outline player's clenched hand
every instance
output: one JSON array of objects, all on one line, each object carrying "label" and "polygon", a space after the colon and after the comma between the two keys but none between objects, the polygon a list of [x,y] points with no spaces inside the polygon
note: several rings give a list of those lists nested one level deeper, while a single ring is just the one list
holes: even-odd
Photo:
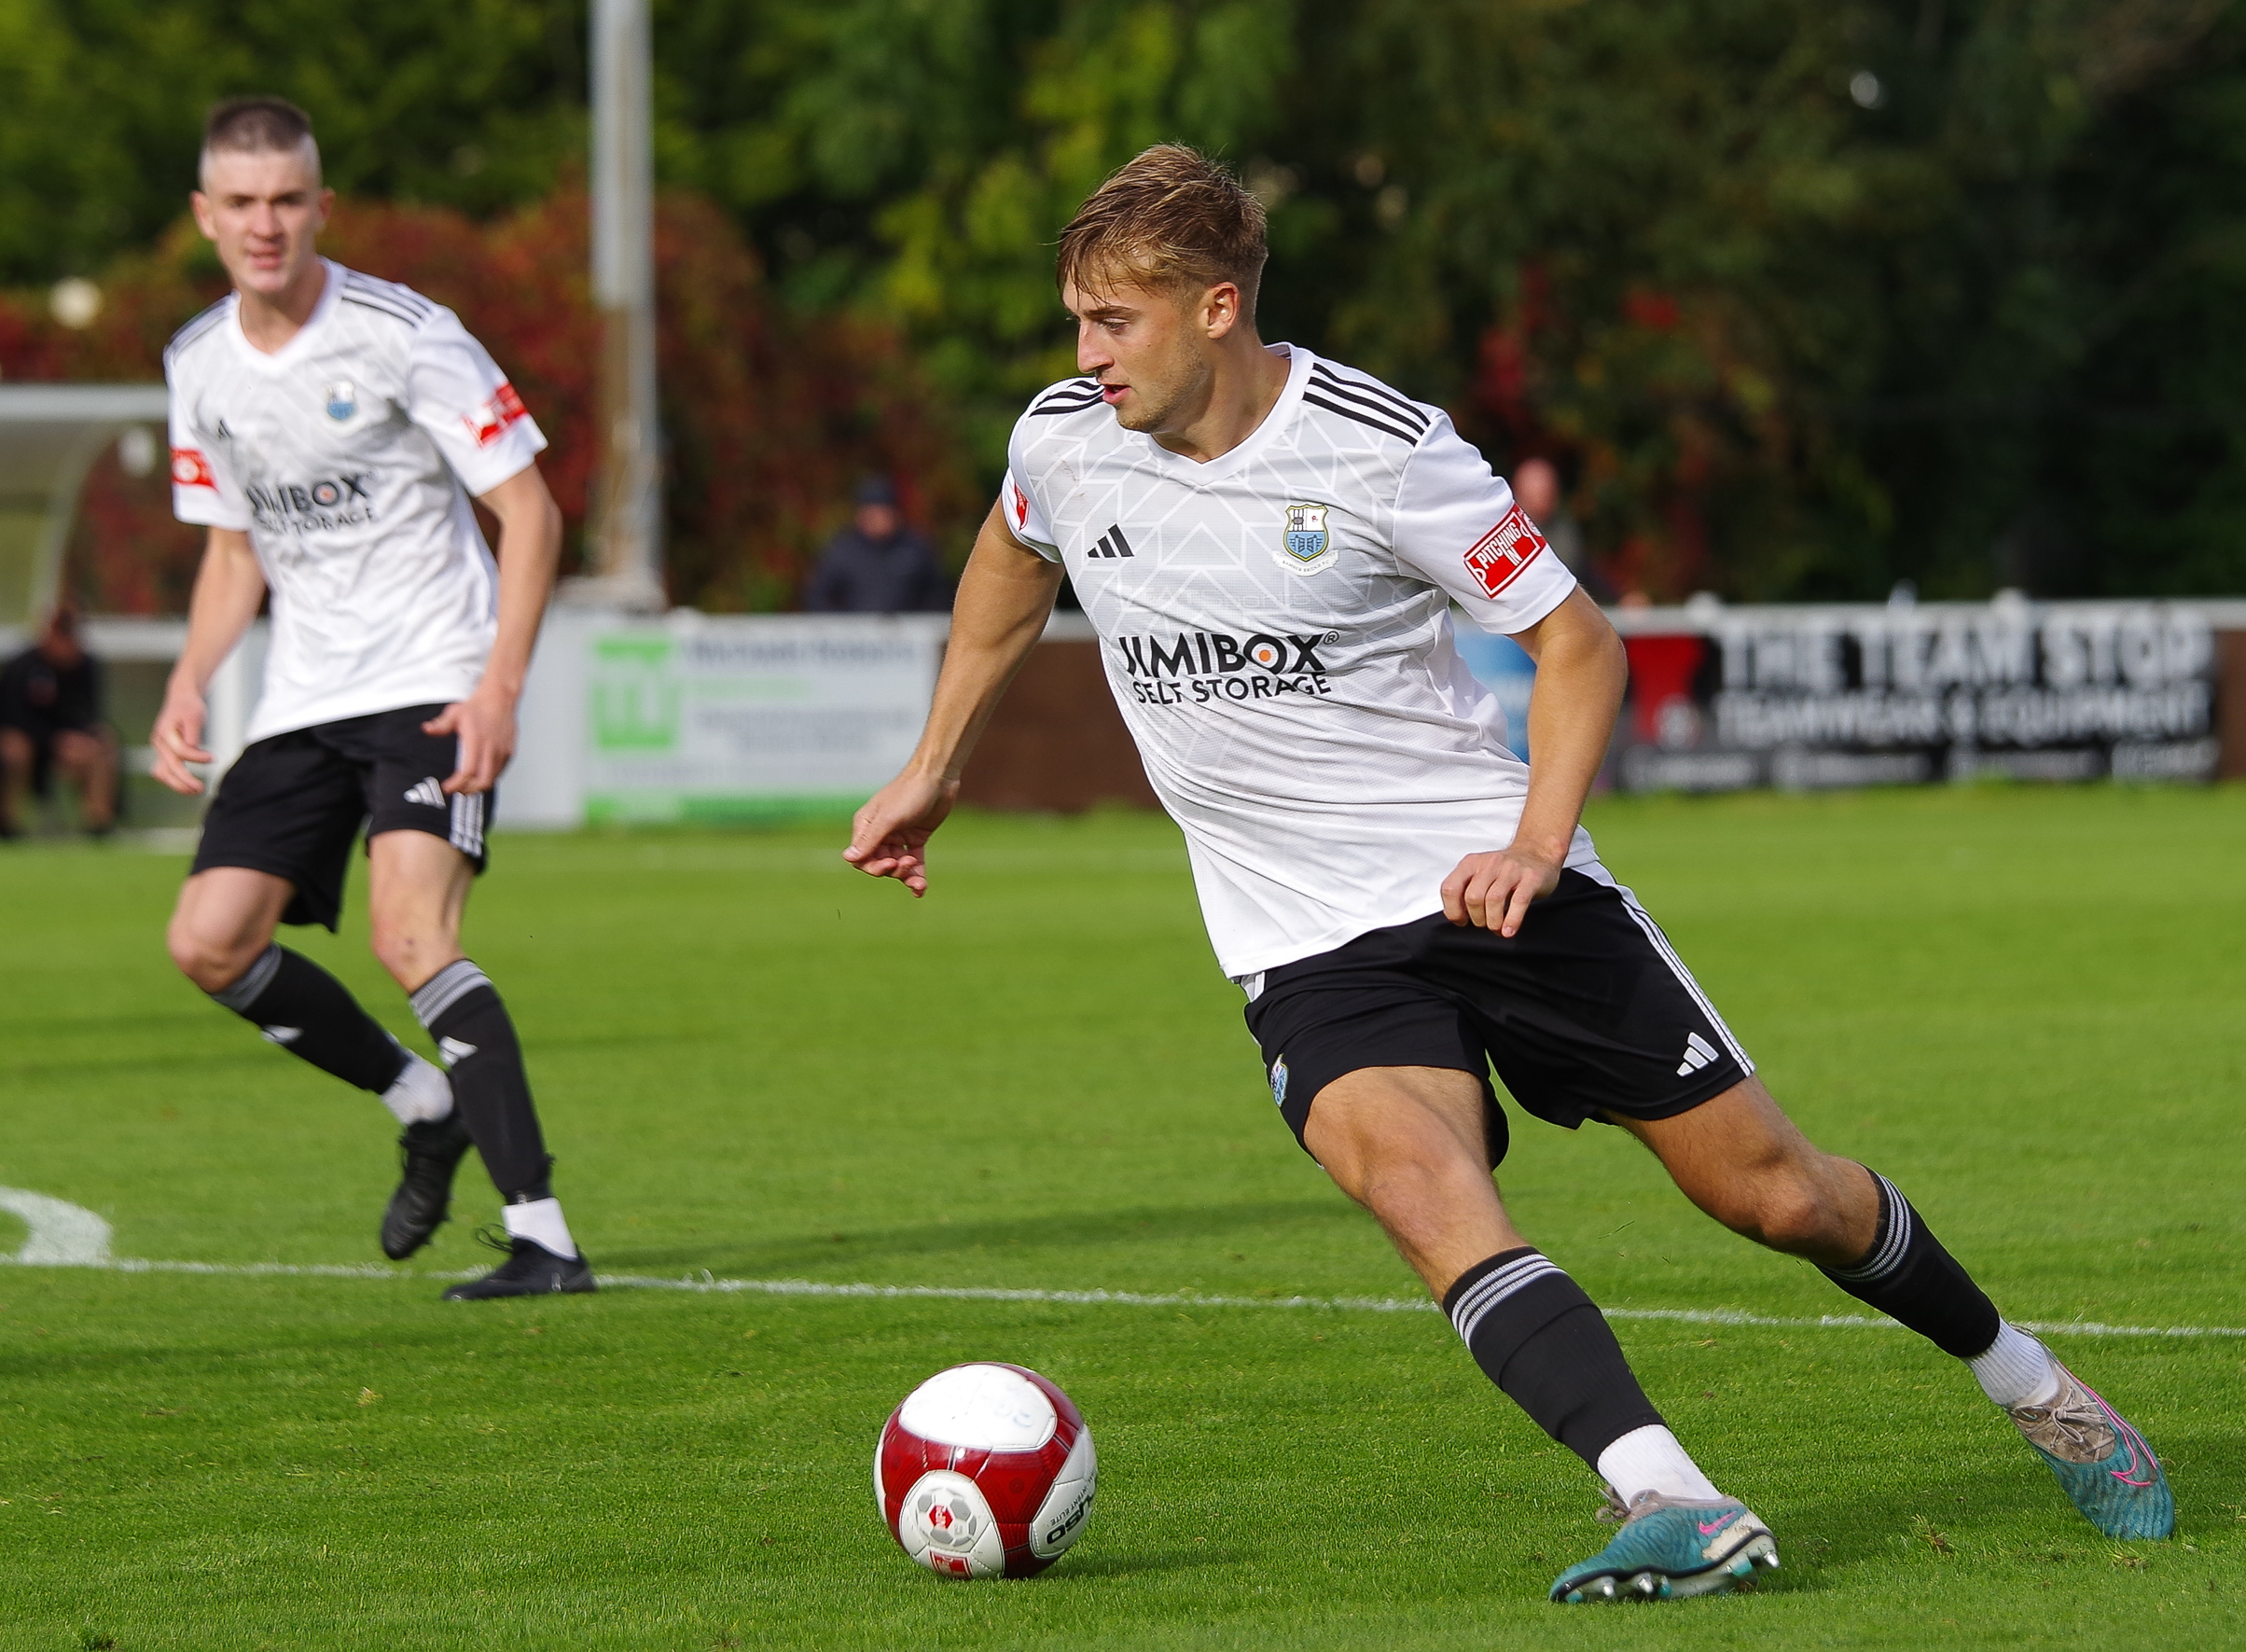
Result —
[{"label": "player's clenched hand", "polygon": [[187,763],[211,763],[213,756],[201,745],[207,710],[202,696],[189,688],[174,686],[167,689],[165,700],[152,729],[151,743],[155,755],[150,773],[160,783],[178,793],[194,797],[204,790],[204,783],[187,770]]},{"label": "player's clenched hand", "polygon": [[1493,929],[1507,938],[1517,934],[1532,900],[1556,889],[1562,863],[1515,844],[1505,850],[1467,855],[1443,882],[1441,892],[1445,914],[1452,923]]},{"label": "player's clenched hand", "polygon": [[852,843],[843,853],[845,860],[870,876],[895,878],[917,898],[925,895],[927,882],[924,851],[927,840],[952,810],[959,784],[908,772],[892,781],[854,815]]},{"label": "player's clenched hand", "polygon": [[446,793],[477,794],[490,791],[513,756],[517,736],[517,722],[512,700],[479,690],[466,701],[448,704],[438,715],[422,724],[424,732],[434,735],[452,734],[457,737],[457,765],[453,773],[442,783]]}]

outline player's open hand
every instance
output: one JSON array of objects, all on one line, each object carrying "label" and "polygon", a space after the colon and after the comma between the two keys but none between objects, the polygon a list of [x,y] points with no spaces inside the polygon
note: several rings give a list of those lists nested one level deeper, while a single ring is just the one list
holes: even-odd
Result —
[{"label": "player's open hand", "polygon": [[1506,850],[1466,855],[1440,887],[1445,914],[1453,924],[1495,930],[1507,938],[1517,934],[1532,900],[1556,889],[1562,863],[1515,844]]},{"label": "player's open hand", "polygon": [[869,876],[896,879],[917,898],[925,895],[927,885],[925,848],[928,839],[949,814],[956,798],[959,784],[908,772],[888,784],[854,815],[852,843],[843,853],[843,858]]},{"label": "player's open hand", "polygon": [[455,794],[478,794],[490,791],[512,757],[517,739],[517,720],[512,701],[497,694],[487,695],[480,689],[467,700],[449,704],[437,716],[422,724],[424,732],[434,735],[451,734],[457,736],[457,765],[453,773],[443,782],[443,791]]},{"label": "player's open hand", "polygon": [[190,688],[175,686],[169,687],[150,735],[155,757],[150,771],[159,782],[177,793],[193,797],[204,791],[204,783],[187,769],[187,763],[207,764],[215,759],[201,743],[207,710],[203,697]]}]

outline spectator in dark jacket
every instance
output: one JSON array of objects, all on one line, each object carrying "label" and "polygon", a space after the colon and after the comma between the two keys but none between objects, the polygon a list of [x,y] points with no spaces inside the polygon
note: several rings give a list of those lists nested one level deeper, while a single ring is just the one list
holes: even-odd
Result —
[{"label": "spectator in dark jacket", "polygon": [[102,717],[102,669],[80,642],[76,613],[62,605],[49,617],[34,646],[0,666],[0,839],[20,835],[23,802],[31,794],[46,795],[57,771],[74,786],[79,796],[81,823],[90,835],[104,835],[113,827],[116,811],[118,743]]},{"label": "spectator in dark jacket", "polygon": [[821,553],[805,593],[804,607],[811,612],[853,613],[940,612],[950,609],[951,588],[927,539],[907,524],[896,506],[894,492],[886,477],[869,476],[857,485],[853,521],[835,534]]}]

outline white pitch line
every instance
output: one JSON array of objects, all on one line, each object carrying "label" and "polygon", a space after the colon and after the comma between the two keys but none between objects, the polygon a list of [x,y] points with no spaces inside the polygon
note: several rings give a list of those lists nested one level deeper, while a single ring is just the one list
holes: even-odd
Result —
[{"label": "white pitch line", "polygon": [[[1315,1310],[1345,1312],[1411,1313],[1438,1312],[1437,1305],[1425,1298],[1294,1296],[1266,1297],[1095,1290],[908,1285],[780,1279],[724,1279],[706,1272],[698,1278],[605,1273],[596,1277],[602,1288],[654,1289],[702,1294],[840,1298],[950,1300],[1163,1308]],[[132,1258],[57,1261],[18,1255],[0,1256],[0,1265],[87,1268],[105,1271],[255,1278],[293,1277],[409,1281],[475,1278],[476,1270],[451,1272],[416,1270],[373,1264],[233,1264]],[[1895,1330],[1904,1327],[1884,1316],[1839,1315],[1782,1318],[1726,1310],[1602,1308],[1609,1320],[1760,1328]],[[2246,1327],[2126,1326],[2093,1322],[2013,1322],[2031,1333],[2104,1338],[2246,1338]]]},{"label": "white pitch line", "polygon": [[112,1230],[103,1217],[82,1207],[26,1189],[0,1187],[0,1209],[17,1216],[27,1226],[28,1235],[22,1247],[11,1259],[31,1264],[99,1266],[108,1260]]}]

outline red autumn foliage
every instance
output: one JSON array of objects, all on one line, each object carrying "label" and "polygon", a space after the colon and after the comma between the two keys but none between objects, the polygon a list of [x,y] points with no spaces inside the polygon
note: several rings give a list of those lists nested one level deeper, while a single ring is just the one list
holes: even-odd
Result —
[{"label": "red autumn foliage", "polygon": [[[666,573],[672,601],[722,611],[789,607],[822,541],[848,514],[853,481],[869,469],[894,477],[908,517],[955,548],[972,533],[983,505],[965,450],[931,409],[935,402],[898,339],[856,318],[788,314],[765,286],[757,261],[720,210],[692,196],[672,195],[658,206],[659,354],[666,444]],[[573,189],[498,221],[479,224],[448,209],[344,202],[323,238],[323,251],[348,266],[406,284],[455,310],[507,373],[552,444],[541,463],[567,521],[569,567],[578,562],[597,452],[594,425],[599,329],[588,285],[588,203]],[[90,328],[68,332],[49,318],[37,296],[0,297],[0,376],[10,380],[149,381],[160,376],[162,346],[178,326],[226,289],[207,245],[184,222],[148,252],[121,261],[105,274],[102,312]],[[90,478],[69,558],[73,591],[96,612],[183,612],[201,536],[171,521],[163,473],[131,479],[111,453]]]}]

